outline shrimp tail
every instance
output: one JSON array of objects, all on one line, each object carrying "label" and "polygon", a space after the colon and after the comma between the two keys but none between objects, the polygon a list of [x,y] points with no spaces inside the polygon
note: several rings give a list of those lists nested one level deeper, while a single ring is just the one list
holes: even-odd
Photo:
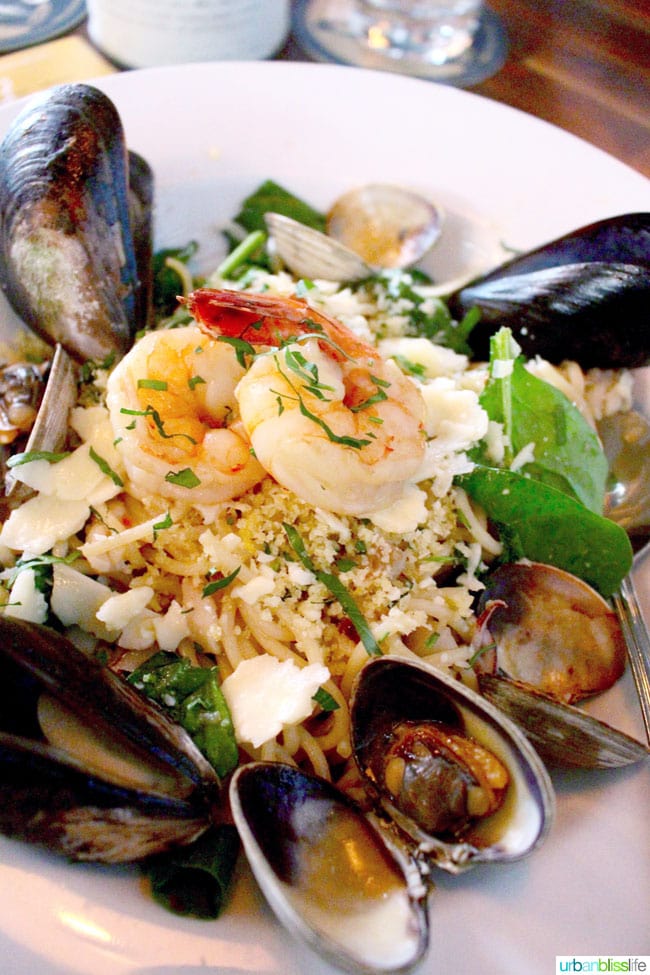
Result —
[{"label": "shrimp tail", "polygon": [[179,298],[204,332],[213,336],[220,335],[246,340],[254,345],[279,346],[303,336],[323,334],[329,341],[328,355],[335,360],[352,357],[376,358],[376,349],[357,338],[348,328],[309,305],[305,300],[295,297],[251,293],[221,289],[199,288],[184,298]]}]

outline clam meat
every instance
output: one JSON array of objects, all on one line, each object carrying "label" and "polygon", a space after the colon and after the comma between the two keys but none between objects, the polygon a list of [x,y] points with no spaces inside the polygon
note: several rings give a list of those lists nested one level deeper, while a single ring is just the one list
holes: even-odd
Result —
[{"label": "clam meat", "polygon": [[478,605],[481,627],[475,666],[481,693],[519,724],[547,763],[560,766],[594,768],[624,766],[647,758],[649,751],[643,744],[574,706],[578,702],[608,689],[621,677],[625,669],[626,645],[616,613],[603,597],[583,581],[558,568],[537,563],[521,562],[501,565],[488,577]]},{"label": "clam meat", "polygon": [[428,200],[411,190],[388,184],[370,184],[350,190],[334,202],[326,217],[327,234],[305,225],[283,214],[270,212],[264,215],[275,252],[285,265],[298,277],[319,278],[343,282],[359,281],[385,269],[407,268],[415,264],[438,242],[444,218],[441,210]]},{"label": "clam meat", "polygon": [[386,656],[370,660],[360,673],[351,697],[351,720],[355,762],[385,814],[416,844],[418,851],[449,872],[458,873],[477,863],[515,860],[527,855],[541,843],[550,828],[554,813],[554,794],[544,766],[519,729],[502,713],[457,680],[418,661]]},{"label": "clam meat", "polygon": [[49,364],[38,365],[28,362],[13,362],[0,366],[0,444],[7,445],[12,443],[23,434],[29,433],[36,418],[45,383],[45,378]]}]

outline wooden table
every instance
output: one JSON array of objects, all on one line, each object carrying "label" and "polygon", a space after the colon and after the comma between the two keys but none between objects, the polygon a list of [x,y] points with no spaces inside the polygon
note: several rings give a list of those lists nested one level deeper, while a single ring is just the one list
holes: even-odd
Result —
[{"label": "wooden table", "polygon": [[[489,7],[501,17],[509,37],[509,53],[505,65],[495,76],[470,89],[495,100],[511,105],[555,124],[590,142],[650,177],[650,0],[488,0]],[[300,60],[309,59],[292,40],[279,57]]]}]

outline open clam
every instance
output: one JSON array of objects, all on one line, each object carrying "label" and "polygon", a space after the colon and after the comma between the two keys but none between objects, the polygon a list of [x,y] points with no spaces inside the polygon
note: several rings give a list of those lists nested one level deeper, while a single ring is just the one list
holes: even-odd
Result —
[{"label": "open clam", "polygon": [[88,85],[72,84],[56,87],[31,100],[11,125],[0,146],[0,278],[9,301],[24,321],[50,343],[61,343],[74,358],[103,360],[110,354],[123,354],[130,345],[135,331],[147,318],[149,245],[139,243],[137,260],[131,219],[137,212],[137,231],[140,237],[150,233],[150,219],[145,216],[151,201],[151,173],[142,159],[128,156],[120,118],[112,102],[102,92]]},{"label": "open clam", "polygon": [[[433,864],[455,875],[479,863],[496,863],[521,859],[540,845],[551,827],[555,805],[553,789],[544,766],[522,732],[496,708],[456,680],[418,661],[389,656],[370,659],[359,674],[351,698],[353,753],[369,797],[364,811],[328,782],[281,763],[253,763],[236,770],[230,785],[231,810],[253,871],[272,908],[289,929],[332,963],[350,972],[401,972],[410,969],[424,953],[428,937],[425,903]],[[410,741],[395,741],[407,724]],[[401,765],[401,784],[396,785],[395,764]]]},{"label": "open clam", "polygon": [[220,793],[219,778],[185,731],[114,673],[90,659],[65,638],[51,629],[0,615],[0,831],[23,840],[43,844],[74,859],[113,862],[133,861],[193,840],[209,827],[211,810]]},{"label": "open clam", "polygon": [[327,782],[280,763],[255,763],[241,767],[234,775],[230,786],[231,807],[249,863],[264,894],[280,920],[295,935],[336,966],[352,973],[407,972],[420,960],[428,945],[427,889],[413,860],[388,847],[379,827],[360,815],[354,804]]},{"label": "open clam", "polygon": [[[528,253],[521,254],[471,281],[442,283],[437,289],[458,321],[476,307],[482,313],[468,340],[476,359],[488,359],[490,336],[502,326],[508,326],[527,357],[538,355],[557,363],[570,358],[586,368],[638,367],[650,361],[650,351],[645,328],[650,287],[650,213],[630,213],[606,219],[568,233]],[[279,254],[293,272],[303,276],[349,282],[360,281],[377,271],[372,262],[332,238],[278,214],[267,214],[267,222]]]},{"label": "open clam", "polygon": [[601,768],[631,764],[647,758],[650,751],[641,743],[572,705],[612,686],[622,675],[625,665],[625,643],[618,619],[610,604],[586,583],[556,567],[524,562],[502,565],[491,574],[479,602],[479,612],[484,613],[482,637],[487,648],[477,660],[479,686],[482,693],[520,725],[545,761],[558,766]]},{"label": "open clam", "polygon": [[540,845],[550,828],[554,813],[554,794],[544,766],[523,734],[504,714],[455,679],[420,662],[390,657],[374,658],[361,671],[350,702],[354,755],[363,777],[385,813],[416,844],[419,853],[453,874],[480,863],[519,860]]},{"label": "open clam", "polygon": [[371,276],[381,269],[404,268],[414,265],[434,246],[440,236],[443,219],[442,212],[428,200],[410,190],[397,186],[381,184],[372,184],[351,190],[335,201],[326,218],[327,234],[322,233],[281,214],[269,213],[264,216],[278,256],[293,273],[301,277],[320,278],[345,282],[361,280]]}]

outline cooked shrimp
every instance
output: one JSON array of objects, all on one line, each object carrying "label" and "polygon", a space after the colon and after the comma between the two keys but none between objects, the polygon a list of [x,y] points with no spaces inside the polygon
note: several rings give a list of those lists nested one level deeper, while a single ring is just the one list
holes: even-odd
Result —
[{"label": "cooked shrimp", "polygon": [[199,289],[188,297],[185,304],[205,331],[241,340],[240,349],[272,347],[267,353],[254,355],[236,390],[242,421],[259,462],[278,482],[309,503],[340,514],[365,515],[385,508],[398,499],[421,465],[425,448],[424,420],[426,407],[417,386],[391,361],[383,360],[376,348],[355,336],[348,328],[324,315],[300,299],[236,292]]},{"label": "cooked shrimp", "polygon": [[120,362],[110,375],[107,388],[107,402],[112,425],[131,485],[140,493],[202,504],[212,504],[240,496],[265,476],[265,471],[255,459],[240,418],[234,391],[244,372],[232,347],[202,334],[194,324],[183,328],[150,332],[144,336]]}]

